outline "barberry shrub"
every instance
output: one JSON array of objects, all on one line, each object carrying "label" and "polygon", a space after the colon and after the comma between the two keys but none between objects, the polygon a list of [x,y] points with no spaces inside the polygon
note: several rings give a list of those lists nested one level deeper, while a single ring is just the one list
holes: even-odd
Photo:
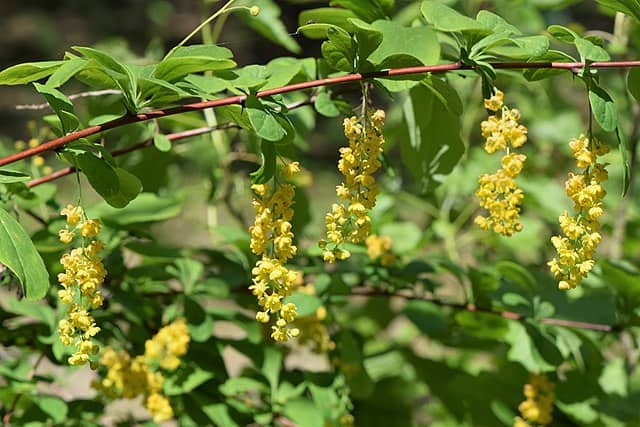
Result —
[{"label": "barberry shrub", "polygon": [[[640,116],[640,6],[632,0],[448,1],[337,0],[329,2],[254,0],[203,1],[203,23],[177,41],[152,41],[142,57],[121,43],[104,41],[93,47],[69,47],[63,57],[10,65],[0,72],[0,92],[18,105],[19,129],[0,128],[0,410],[4,426],[77,426],[132,425],[326,427],[495,426],[639,426],[640,224],[636,177]],[[169,2],[153,2],[154,20],[172,26]],[[253,41],[261,47],[259,64],[247,55]]]}]

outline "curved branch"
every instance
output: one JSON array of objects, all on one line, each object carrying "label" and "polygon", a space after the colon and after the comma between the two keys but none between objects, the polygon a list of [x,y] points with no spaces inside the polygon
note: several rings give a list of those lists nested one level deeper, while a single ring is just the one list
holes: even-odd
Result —
[{"label": "curved branch", "polygon": [[[94,125],[52,140],[35,147],[26,149],[0,159],[0,166],[2,166],[52,150],[59,148],[70,142],[121,126],[182,113],[230,105],[242,105],[247,99],[247,95],[238,95],[215,100],[192,103],[166,109],[131,115],[126,115],[99,125]],[[323,86],[328,86],[377,78],[429,73],[442,73],[460,70],[473,70],[473,65],[458,63],[392,69],[368,73],[357,73],[293,84],[258,92],[256,96],[260,98]],[[583,62],[515,62],[511,63],[496,63],[490,64],[497,69],[558,69],[575,70],[586,66]],[[615,68],[640,67],[640,61],[611,61],[609,62],[594,62],[589,64],[589,68]]]},{"label": "curved branch", "polygon": [[549,318],[535,319],[529,316],[514,312],[506,311],[498,311],[472,304],[458,303],[446,301],[427,295],[419,295],[395,292],[391,292],[379,289],[366,287],[353,288],[350,295],[367,296],[400,297],[409,300],[414,300],[427,301],[440,306],[460,310],[484,313],[502,317],[510,320],[523,321],[531,319],[540,323],[552,325],[611,333],[619,332],[624,328],[620,325],[610,325],[568,320],[555,318]]}]

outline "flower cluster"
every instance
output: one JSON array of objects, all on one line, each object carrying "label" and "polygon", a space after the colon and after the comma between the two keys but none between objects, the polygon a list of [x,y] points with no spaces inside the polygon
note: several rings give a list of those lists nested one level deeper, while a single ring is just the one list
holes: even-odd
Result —
[{"label": "flower cluster", "polygon": [[492,229],[499,234],[510,236],[524,228],[519,220],[521,203],[524,197],[522,190],[518,189],[515,180],[522,170],[526,155],[509,152],[514,148],[519,148],[527,142],[527,128],[519,123],[521,113],[515,109],[510,109],[503,104],[504,94],[498,90],[491,98],[485,99],[484,103],[487,110],[494,112],[487,120],[481,123],[482,134],[485,139],[484,149],[487,153],[491,154],[499,150],[507,150],[501,161],[502,166],[495,174],[482,174],[479,179],[479,188],[476,192],[481,207],[488,211],[488,216],[479,215],[475,219],[475,223],[484,230]]},{"label": "flower cluster", "polygon": [[177,320],[162,328],[151,340],[147,340],[145,344],[145,354],[132,357],[125,351],[116,351],[110,347],[105,348],[99,363],[107,369],[105,376],[100,381],[96,381],[91,385],[107,398],[126,398],[131,399],[140,396],[144,396],[145,405],[155,422],[160,422],[173,417],[173,411],[169,399],[161,393],[164,382],[164,377],[162,373],[157,371],[157,367],[167,371],[174,371],[180,366],[180,357],[186,355],[190,339],[187,326],[183,318]]},{"label": "flower cluster", "polygon": [[362,119],[354,117],[344,119],[344,132],[349,142],[349,146],[340,148],[341,157],[338,164],[338,169],[344,176],[345,181],[336,188],[336,194],[344,201],[338,204],[333,204],[331,212],[327,214],[325,219],[327,236],[327,241],[323,240],[320,243],[325,261],[333,263],[336,259],[341,260],[348,258],[351,254],[338,246],[344,242],[358,243],[365,240],[369,236],[371,229],[371,220],[367,212],[374,207],[379,190],[373,175],[382,165],[378,158],[383,150],[384,138],[382,132],[385,117],[385,113],[382,109],[367,113]]},{"label": "flower cluster", "polygon": [[58,280],[63,289],[58,291],[58,296],[62,303],[69,305],[65,319],[60,320],[58,327],[61,342],[65,345],[72,345],[76,347],[76,351],[67,359],[70,365],[83,365],[90,361],[91,356],[98,355],[99,347],[92,339],[100,330],[89,310],[102,306],[103,300],[100,288],[107,273],[98,254],[103,249],[104,243],[95,238],[100,230],[99,220],[87,219],[82,208],[78,206],[69,205],[60,212],[67,218],[65,228],[59,231],[59,237],[62,242],[68,244],[72,242],[78,232],[82,238],[82,246],[64,254],[59,261],[64,266],[64,272],[58,275]]},{"label": "flower cluster", "polygon": [[[284,342],[299,335],[299,329],[290,327],[290,323],[294,321],[297,315],[297,307],[292,303],[283,303],[283,299],[292,293],[293,285],[300,280],[300,273],[286,267],[286,262],[296,254],[298,248],[294,245],[291,221],[294,214],[292,207],[296,189],[292,184],[284,183],[273,188],[268,184],[253,184],[254,196],[253,203],[256,213],[254,225],[250,227],[252,252],[261,257],[252,270],[253,280],[249,288],[263,310],[256,313],[256,319],[262,323],[269,323],[273,314],[277,317],[271,336],[274,340]],[[293,177],[299,170],[299,163],[291,162],[282,169],[282,176],[287,179]]]},{"label": "flower cluster", "polygon": [[516,417],[513,427],[531,427],[532,425],[541,426],[545,426],[551,424],[554,397],[553,396],[553,384],[549,382],[545,375],[538,375],[530,374],[529,383],[524,385],[524,394],[526,398],[519,406],[519,410],[522,417]]},{"label": "flower cluster", "polygon": [[601,239],[599,218],[603,213],[603,205],[602,201],[606,193],[601,184],[609,177],[604,164],[597,162],[597,157],[608,153],[608,147],[593,139],[580,135],[579,139],[574,139],[569,143],[578,168],[584,168],[583,173],[575,174],[570,172],[565,185],[567,194],[574,203],[575,216],[571,216],[566,210],[558,219],[564,236],[557,235],[552,237],[551,241],[557,252],[557,256],[548,263],[551,271],[559,282],[559,289],[566,290],[575,288],[594,266],[593,255]]},{"label": "flower cluster", "polygon": [[[335,349],[335,342],[332,341],[328,330],[324,322],[325,322],[328,313],[324,306],[319,306],[314,313],[308,316],[297,318],[296,325],[300,330],[300,344],[304,345],[311,343],[311,350],[317,353],[326,353],[331,350]],[[299,287],[295,290],[311,295],[315,295],[316,291],[314,284],[309,284]]]},{"label": "flower cluster", "polygon": [[378,260],[382,266],[390,266],[394,264],[396,260],[396,256],[392,251],[392,241],[390,237],[386,236],[379,236],[374,234],[369,236],[365,241],[369,258],[374,261]]}]

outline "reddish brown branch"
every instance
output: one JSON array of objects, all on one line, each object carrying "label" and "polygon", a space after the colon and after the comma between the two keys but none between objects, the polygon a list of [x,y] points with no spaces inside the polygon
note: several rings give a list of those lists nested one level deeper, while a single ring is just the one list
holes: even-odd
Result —
[{"label": "reddish brown branch", "polygon": [[[171,108],[132,115],[126,115],[100,125],[95,125],[52,140],[33,148],[29,148],[22,151],[0,159],[0,166],[2,166],[58,148],[72,141],[87,137],[98,133],[124,125],[197,110],[244,103],[247,98],[246,94],[216,100],[193,103]],[[369,73],[357,73],[293,84],[281,87],[258,92],[256,96],[260,98],[323,86],[328,86],[360,81],[375,78],[430,73],[441,73],[459,70],[471,70],[474,66],[459,63],[412,67],[393,69]],[[493,63],[492,66],[497,69],[558,69],[575,70],[586,66],[581,62],[539,62],[533,63],[519,62],[511,63]],[[588,65],[592,68],[615,68],[640,67],[640,61],[611,61],[609,62],[595,62]]]},{"label": "reddish brown branch", "polygon": [[[225,129],[236,128],[239,126],[231,122],[213,127],[205,127],[169,134],[166,135],[170,141],[175,141],[207,133],[212,131]],[[50,182],[73,173],[76,171],[76,167],[68,167],[44,176],[32,180],[27,183],[27,187],[31,188],[44,183]],[[111,152],[111,156],[115,157],[130,153],[153,145],[153,138],[145,141]]]},{"label": "reddish brown branch", "polygon": [[444,301],[429,295],[419,295],[396,292],[390,292],[379,289],[364,287],[351,289],[352,295],[371,296],[398,297],[409,300],[416,300],[427,301],[442,307],[448,307],[453,309],[490,314],[512,320],[521,321],[532,319],[540,323],[580,329],[585,329],[604,332],[617,332],[620,328],[616,326],[552,318],[535,319],[519,313],[507,311],[496,311],[489,308],[479,307],[473,304],[467,304]]}]

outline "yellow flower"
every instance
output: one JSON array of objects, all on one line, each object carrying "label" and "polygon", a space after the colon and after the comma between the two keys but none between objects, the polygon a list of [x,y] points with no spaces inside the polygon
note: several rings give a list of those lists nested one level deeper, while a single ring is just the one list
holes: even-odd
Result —
[{"label": "yellow flower", "polygon": [[597,141],[580,134],[579,138],[571,140],[569,144],[571,148],[578,167],[586,169],[581,173],[577,174],[569,172],[565,187],[567,195],[571,198],[574,203],[575,216],[565,211],[559,218],[560,227],[564,236],[557,235],[552,237],[551,241],[558,255],[547,263],[551,272],[558,281],[558,287],[562,290],[574,289],[588,274],[593,268],[595,264],[593,256],[598,245],[602,238],[598,219],[603,213],[603,205],[602,201],[606,194],[601,184],[608,176],[605,165],[597,162],[597,157],[608,152],[608,147],[602,145]]},{"label": "yellow flower", "polygon": [[487,153],[491,154],[499,150],[507,150],[501,161],[502,168],[493,174],[482,174],[478,181],[479,187],[476,193],[480,206],[488,211],[488,216],[480,215],[475,218],[475,223],[483,230],[493,229],[497,233],[508,236],[522,230],[523,226],[519,219],[520,213],[520,206],[524,197],[522,190],[518,189],[515,179],[521,172],[527,156],[509,151],[523,145],[527,140],[527,128],[519,124],[520,114],[519,110],[506,108],[503,103],[504,94],[498,90],[491,98],[485,100],[485,108],[496,113],[481,123],[481,129],[485,142],[484,148]]},{"label": "yellow flower", "polygon": [[35,156],[34,158],[33,156],[32,162],[35,167],[40,167],[44,165],[45,164],[45,160],[44,157],[40,156]]},{"label": "yellow flower", "polygon": [[373,175],[382,166],[379,157],[383,150],[384,138],[382,132],[385,116],[383,109],[368,113],[365,117],[361,119],[354,117],[344,119],[344,133],[349,142],[349,146],[340,148],[341,157],[338,163],[338,170],[344,175],[344,181],[336,187],[336,194],[345,203],[333,204],[331,212],[326,214],[325,218],[327,241],[321,241],[324,260],[330,262],[348,258],[350,254],[338,247],[344,242],[358,243],[364,241],[369,236],[371,229],[371,221],[367,212],[374,207],[379,190],[378,186]]},{"label": "yellow flower", "polygon": [[67,217],[67,223],[72,226],[76,225],[81,221],[83,213],[82,207],[69,204],[66,208],[62,209],[61,214]]},{"label": "yellow flower", "polygon": [[161,422],[169,419],[173,417],[173,411],[168,399],[160,394],[151,394],[146,401],[146,406],[148,410],[152,416],[155,422]]},{"label": "yellow flower", "polygon": [[171,371],[177,369],[180,363],[180,357],[187,353],[190,338],[187,326],[184,319],[178,319],[170,324],[160,329],[156,335],[154,335],[152,339],[145,342],[145,352],[144,356],[147,361],[156,360],[161,368]]},{"label": "yellow flower", "polygon": [[97,235],[100,231],[100,221],[95,219],[90,219],[92,220],[87,220],[82,223],[81,228],[81,235],[84,237],[93,237]]},{"label": "yellow flower", "polygon": [[488,99],[484,99],[484,104],[485,108],[491,111],[497,111],[501,109],[503,105],[504,97],[504,93],[497,89],[495,93]]},{"label": "yellow flower", "polygon": [[516,417],[514,423],[514,427],[530,427],[532,422],[537,426],[544,426],[548,425],[552,422],[553,400],[554,402],[553,391],[553,384],[549,382],[545,375],[540,375],[530,374],[529,384],[524,385],[524,393],[526,400],[521,403],[518,408],[522,417]]},{"label": "yellow flower", "polygon": [[395,264],[395,254],[391,251],[392,241],[390,237],[386,236],[379,236],[374,234],[368,237],[365,242],[367,246],[368,255],[373,261],[380,259],[380,264],[384,266],[389,266]]},{"label": "yellow flower", "polygon": [[[256,315],[256,320],[261,323],[269,323],[273,314],[276,319],[276,328],[270,336],[277,341],[286,341],[297,334],[296,330],[288,326],[297,316],[296,306],[291,303],[283,304],[282,300],[292,293],[293,286],[299,279],[299,273],[286,267],[287,261],[295,256],[298,248],[293,244],[294,236],[291,223],[294,213],[292,207],[296,188],[290,183],[283,183],[274,188],[265,183],[251,185],[254,192],[253,204],[256,214],[254,223],[250,228],[251,240],[250,247],[253,253],[261,256],[252,270],[252,283],[248,289],[257,297],[261,310]],[[292,162],[282,168],[281,175],[287,180],[300,171],[299,162]]]},{"label": "yellow flower", "polygon": [[[69,306],[65,319],[59,322],[59,333],[61,342],[65,345],[74,345],[77,351],[67,360],[71,365],[83,365],[90,361],[90,356],[98,354],[99,348],[91,339],[100,331],[88,309],[101,307],[103,299],[100,289],[107,273],[97,253],[104,247],[101,241],[93,240],[86,247],[75,248],[61,256],[60,262],[64,268],[64,273],[58,274],[58,280],[63,289],[58,292],[58,296],[62,303]],[[61,213],[67,217],[67,226],[59,231],[59,238],[64,243],[71,243],[75,235],[74,231],[70,230],[69,226],[77,227],[83,215],[82,207],[69,205]],[[81,232],[84,236],[85,223],[98,223],[93,220],[87,220],[81,227]]]},{"label": "yellow flower", "polygon": [[66,228],[59,230],[59,240],[63,243],[67,244],[71,243],[74,237],[75,237],[75,233],[67,228]]}]

